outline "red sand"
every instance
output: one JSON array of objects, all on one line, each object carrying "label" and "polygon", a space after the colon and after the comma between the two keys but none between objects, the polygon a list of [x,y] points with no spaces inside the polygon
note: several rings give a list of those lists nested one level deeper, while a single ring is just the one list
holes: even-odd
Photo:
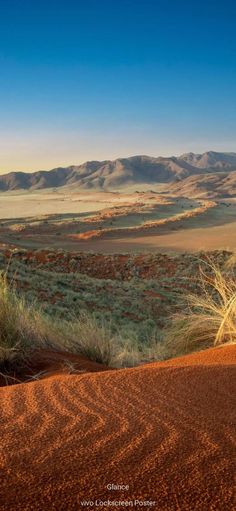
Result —
[{"label": "red sand", "polygon": [[[29,511],[97,509],[131,509],[131,506],[95,506],[95,500],[126,501],[155,501],[156,505],[136,506],[135,509],[154,509],[158,511],[233,511],[235,504],[234,498],[235,444],[236,346],[225,346],[163,363],[146,365],[133,369],[66,376],[61,374],[39,381],[1,388],[1,461],[0,511]],[[105,487],[108,483],[129,485],[129,489],[121,491],[109,490]],[[82,500],[94,500],[94,506],[82,506]]]},{"label": "red sand", "polygon": [[4,375],[4,373],[0,373],[0,387],[5,387],[3,386],[19,383],[32,382],[32,379],[37,379],[48,378],[49,376],[77,374],[82,373],[106,371],[108,370],[107,366],[89,360],[81,356],[65,352],[57,352],[44,349],[46,350],[35,350],[20,372],[11,372]]}]

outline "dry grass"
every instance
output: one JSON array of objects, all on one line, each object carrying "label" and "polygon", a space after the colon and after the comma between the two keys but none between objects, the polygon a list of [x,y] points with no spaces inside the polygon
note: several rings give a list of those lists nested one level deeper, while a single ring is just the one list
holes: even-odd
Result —
[{"label": "dry grass", "polygon": [[19,296],[14,287],[8,284],[7,278],[7,274],[0,274],[0,374],[7,375],[8,371],[15,370],[20,370],[34,349],[50,348],[56,351],[64,351],[73,352],[84,356],[90,360],[107,365],[115,365],[115,360],[119,360],[119,351],[123,352],[123,347],[113,336],[109,327],[105,324],[99,325],[94,317],[84,312],[80,314],[79,319],[73,318],[69,321],[60,321],[49,319],[35,304],[29,305],[23,298]]},{"label": "dry grass", "polygon": [[141,354],[138,348],[136,343],[132,340],[128,339],[122,340],[124,339],[119,339],[118,345],[119,347],[114,354],[113,361],[113,366],[117,368],[132,367],[136,366],[140,364],[141,358]]},{"label": "dry grass", "polygon": [[235,267],[236,269],[236,253],[233,253],[228,259],[225,265],[226,270],[234,270]]},{"label": "dry grass", "polygon": [[107,323],[101,324],[94,317],[85,312],[80,313],[79,318],[73,317],[68,321],[50,319],[34,304],[29,305],[17,292],[13,285],[9,285],[6,274],[0,274],[0,375],[12,378],[10,373],[13,369],[16,373],[25,365],[26,361],[30,362],[30,356],[33,350],[37,349],[50,348],[56,351],[65,351],[83,355],[88,359],[111,367],[131,367],[156,358],[157,354],[157,346],[156,341],[140,347],[136,339],[131,337],[126,339],[112,333],[111,329]]},{"label": "dry grass", "polygon": [[68,351],[82,355],[90,360],[116,368],[133,367],[145,362],[152,360],[161,360],[159,345],[156,341],[150,342],[147,346],[145,343],[141,346],[137,339],[127,334],[126,338],[113,334],[111,329],[107,323],[98,324],[97,320],[93,316],[84,312],[80,314],[79,319],[75,319],[63,325],[62,329],[67,332],[67,341],[63,342],[63,346]]},{"label": "dry grass", "polygon": [[193,294],[188,297],[188,307],[186,312],[174,316],[171,326],[166,330],[165,337],[165,343],[168,356],[175,356],[213,346],[236,342],[236,281],[235,274],[231,271],[222,272],[213,262],[209,261],[208,273],[200,269],[200,277],[201,291],[197,295]]},{"label": "dry grass", "polygon": [[63,329],[67,331],[67,340],[64,344],[64,347],[68,350],[84,356],[90,360],[107,365],[111,365],[115,351],[115,343],[111,331],[106,324],[99,325],[94,317],[84,312],[80,314],[79,319],[74,318],[69,322],[64,325]]},{"label": "dry grass", "polygon": [[34,347],[42,346],[53,345],[55,341],[54,336],[55,332],[48,320],[44,316],[34,305],[28,305],[23,298],[19,298],[15,289],[10,287],[7,282],[7,278],[6,274],[0,274],[0,368],[22,364],[30,350]]},{"label": "dry grass", "polygon": [[[118,235],[119,234],[123,236],[132,233],[141,233],[148,230],[152,228],[163,228],[167,229],[173,225],[177,228],[183,220],[188,220],[190,219],[206,213],[210,209],[216,207],[216,202],[207,200],[209,201],[201,201],[201,206],[193,209],[185,211],[181,213],[177,213],[171,216],[157,220],[152,220],[144,221],[141,225],[124,227],[120,228],[115,227],[115,228],[104,227],[100,229],[92,230],[87,231],[80,234],[71,234],[69,237],[72,239],[82,239],[86,240],[96,238],[100,238],[108,235],[114,234]],[[91,219],[87,220],[91,222]]]},{"label": "dry grass", "polygon": [[123,367],[134,367],[138,365],[155,361],[163,361],[166,357],[166,352],[164,344],[160,340],[159,336],[155,335],[151,335],[147,342],[140,343],[134,338],[127,336],[127,339],[122,338],[118,338],[116,344],[117,348],[113,360],[113,366],[118,368]]},{"label": "dry grass", "polygon": [[49,347],[55,350],[67,350],[70,352],[75,352],[85,356],[89,359],[108,365],[111,363],[114,355],[114,345],[110,331],[106,326],[99,326],[94,318],[85,314],[81,314],[79,320],[74,319],[73,321],[57,323],[47,318],[40,309],[34,305],[28,305],[23,297],[19,297],[14,287],[8,285],[6,273],[0,276],[0,367],[2,371],[14,368],[20,368],[30,354],[31,351],[37,348],[44,348]]},{"label": "dry grass", "polygon": [[141,343],[127,331],[125,335],[113,334],[110,324],[98,322],[93,315],[83,312],[77,317],[73,317],[68,321],[50,319],[34,304],[29,305],[24,298],[20,297],[13,286],[8,284],[6,274],[0,274],[0,372],[4,373],[14,367],[20,368],[34,348],[50,348],[56,351],[66,351],[76,353],[96,362],[115,367],[129,367],[150,361],[158,360],[187,353],[212,346],[236,342],[236,280],[234,270],[236,258],[232,256],[222,271],[212,262],[204,263],[206,270],[200,269],[200,292],[188,296],[188,306],[186,311],[186,301],[183,307],[184,312],[175,316],[171,325],[165,332],[164,342],[160,343],[159,338],[151,337],[147,343]]}]

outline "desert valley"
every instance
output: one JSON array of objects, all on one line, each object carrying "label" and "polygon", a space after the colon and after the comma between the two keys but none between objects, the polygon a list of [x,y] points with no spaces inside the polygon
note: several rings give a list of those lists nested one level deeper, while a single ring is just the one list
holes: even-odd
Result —
[{"label": "desert valley", "polygon": [[120,511],[126,509],[154,511],[236,511],[236,149],[236,41],[235,32],[236,2],[218,0],[117,0],[49,0],[0,0],[0,511]]},{"label": "desert valley", "polygon": [[235,366],[236,360],[236,153],[207,152],[203,154],[190,153],[170,158],[137,156],[30,173],[14,172],[0,176],[0,320],[1,470],[0,509],[5,511],[30,510],[73,510],[96,507],[117,509],[133,507],[161,511],[234,511]]},{"label": "desert valley", "polygon": [[177,252],[222,249],[235,250],[236,204],[236,154],[208,152],[202,155],[186,154],[179,157],[165,158],[155,158],[141,156],[102,162],[88,162],[82,165],[31,173],[14,172],[0,177],[0,213],[1,221],[0,242],[13,247],[38,248],[48,247],[60,249],[119,253],[124,251],[160,251],[164,250]]}]

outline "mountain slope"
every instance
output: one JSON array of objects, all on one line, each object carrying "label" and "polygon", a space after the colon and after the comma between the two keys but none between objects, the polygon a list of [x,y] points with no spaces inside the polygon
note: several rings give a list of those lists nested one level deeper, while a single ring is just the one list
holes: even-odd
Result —
[{"label": "mountain slope", "polygon": [[49,171],[39,171],[31,173],[17,172],[13,172],[0,176],[0,190],[3,191],[23,189],[32,190],[73,185],[79,188],[84,189],[112,190],[129,184],[144,183],[171,183],[181,181],[192,176],[220,172],[224,171],[228,173],[236,171],[236,153],[221,153],[209,152],[202,155],[190,153],[178,157],[174,157],[165,158],[161,157],[135,156],[128,158],[120,158],[113,161],[107,160],[101,162],[97,161],[89,161],[78,166],[70,166],[66,168],[61,167],[53,169]]},{"label": "mountain slope", "polygon": [[232,172],[221,172],[204,174],[200,174],[188,177],[176,183],[170,184],[169,190],[168,190],[170,194],[183,195],[181,196],[196,198],[209,198],[232,197],[236,196],[236,171]]},{"label": "mountain slope", "polygon": [[88,162],[78,166],[72,166],[65,168],[57,168],[50,171],[40,171],[33,173],[12,172],[8,174],[0,176],[0,190],[4,191],[8,190],[25,189],[37,189],[62,186],[77,184],[81,188],[86,188],[110,189],[132,183],[148,182],[152,183],[159,182],[168,182],[186,177],[194,173],[194,168],[186,162],[179,162],[177,158],[153,158],[145,156],[135,156],[135,157],[99,162],[94,161]]},{"label": "mountain slope", "polygon": [[228,170],[236,170],[236,153],[221,153],[210,151],[203,154],[199,154],[189,153],[180,156],[180,159],[197,168],[202,169]]}]

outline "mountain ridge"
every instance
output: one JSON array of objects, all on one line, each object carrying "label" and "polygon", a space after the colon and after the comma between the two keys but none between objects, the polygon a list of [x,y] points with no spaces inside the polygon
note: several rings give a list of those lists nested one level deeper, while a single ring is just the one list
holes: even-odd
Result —
[{"label": "mountain ridge", "polygon": [[[219,180],[221,172],[228,174],[236,171],[236,153],[208,151],[202,154],[186,153],[179,156],[163,157],[154,157],[143,155],[132,156],[127,158],[118,158],[114,160],[93,161],[88,161],[79,165],[73,165],[66,167],[57,167],[48,171],[42,170],[30,173],[14,171],[6,174],[0,175],[0,191],[29,190],[36,190],[50,188],[59,188],[65,186],[76,186],[81,189],[87,190],[94,189],[111,191],[117,188],[121,188],[130,184],[148,183],[153,184],[164,183],[174,185],[176,183],[182,182],[193,177],[197,180],[197,176],[218,174]],[[235,194],[236,192],[236,182],[235,184]],[[232,181],[234,187],[234,178]]]}]

